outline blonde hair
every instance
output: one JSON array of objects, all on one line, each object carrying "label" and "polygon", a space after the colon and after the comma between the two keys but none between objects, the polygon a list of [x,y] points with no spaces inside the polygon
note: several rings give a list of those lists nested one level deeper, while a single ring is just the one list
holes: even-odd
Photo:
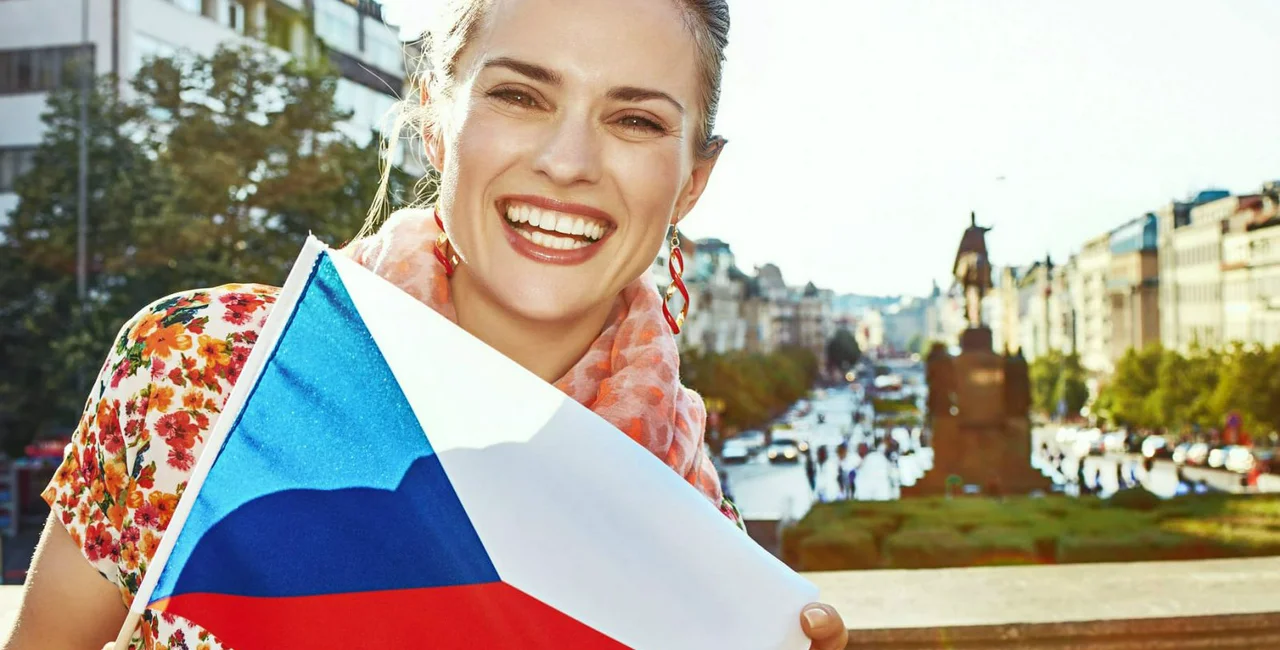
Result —
[{"label": "blonde hair", "polygon": [[[372,234],[384,218],[388,205],[388,189],[394,156],[402,138],[415,145],[424,133],[438,130],[441,119],[435,108],[452,99],[460,55],[480,28],[493,0],[445,0],[439,12],[420,40],[410,46],[409,51],[415,52],[409,66],[410,87],[418,90],[394,105],[395,118],[389,129],[382,132],[379,187],[357,239]],[[704,159],[714,158],[726,142],[722,137],[712,135],[719,103],[724,56],[730,23],[727,0],[673,0],[683,8],[686,25],[695,39],[702,92],[698,102],[703,118],[696,133],[697,155]],[[437,199],[438,186],[430,165],[420,157],[420,161],[428,172],[415,186],[410,206],[430,205]],[[428,101],[420,101],[421,91],[427,93]],[[419,154],[417,147],[409,148]]]}]

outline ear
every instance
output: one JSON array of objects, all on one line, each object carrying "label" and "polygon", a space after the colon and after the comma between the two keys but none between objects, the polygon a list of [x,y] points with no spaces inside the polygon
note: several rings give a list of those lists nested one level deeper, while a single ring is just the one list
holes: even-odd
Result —
[{"label": "ear", "polygon": [[709,144],[710,155],[698,157],[677,201],[676,210],[673,216],[672,225],[676,225],[693,209],[705,190],[720,155],[728,141],[716,135]]},{"label": "ear", "polygon": [[[437,173],[442,172],[444,161],[444,148],[439,131],[431,125],[424,125],[421,135],[423,141],[427,159]],[[431,102],[425,81],[420,87],[420,97],[421,105],[425,108]]]}]

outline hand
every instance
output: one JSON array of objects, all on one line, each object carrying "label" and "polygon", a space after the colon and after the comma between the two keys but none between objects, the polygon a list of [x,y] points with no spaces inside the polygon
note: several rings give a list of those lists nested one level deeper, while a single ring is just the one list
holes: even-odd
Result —
[{"label": "hand", "polygon": [[815,603],[806,606],[802,612],[801,619],[802,628],[807,637],[812,640],[811,650],[844,650],[848,642],[848,631],[839,614],[834,608],[829,605]]}]

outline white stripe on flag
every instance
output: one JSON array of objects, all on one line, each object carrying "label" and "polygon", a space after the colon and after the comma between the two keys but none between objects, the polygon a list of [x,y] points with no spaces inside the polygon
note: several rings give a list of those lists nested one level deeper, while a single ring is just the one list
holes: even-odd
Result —
[{"label": "white stripe on flag", "polygon": [[702,650],[719,647],[800,649],[810,647],[799,627],[800,608],[817,597],[816,589],[750,540],[700,494],[656,457],[581,405],[373,273],[346,259],[333,260],[356,306],[405,393],[502,580],[631,647],[646,650]]}]

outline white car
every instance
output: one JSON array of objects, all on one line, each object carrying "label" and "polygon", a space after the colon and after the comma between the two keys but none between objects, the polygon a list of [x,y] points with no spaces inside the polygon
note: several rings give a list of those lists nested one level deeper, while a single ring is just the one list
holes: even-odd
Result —
[{"label": "white car", "polygon": [[751,458],[753,454],[753,450],[752,446],[745,442],[735,438],[725,442],[721,452],[721,459],[724,464],[743,464],[748,462]]},{"label": "white car", "polygon": [[1224,466],[1227,470],[1238,473],[1248,473],[1253,467],[1256,461],[1255,457],[1249,448],[1241,446],[1230,446],[1225,448],[1225,459]]},{"label": "white car", "polygon": [[1158,452],[1167,447],[1167,441],[1161,436],[1152,435],[1145,438],[1142,443],[1141,448],[1142,455],[1147,458],[1154,458]]}]

